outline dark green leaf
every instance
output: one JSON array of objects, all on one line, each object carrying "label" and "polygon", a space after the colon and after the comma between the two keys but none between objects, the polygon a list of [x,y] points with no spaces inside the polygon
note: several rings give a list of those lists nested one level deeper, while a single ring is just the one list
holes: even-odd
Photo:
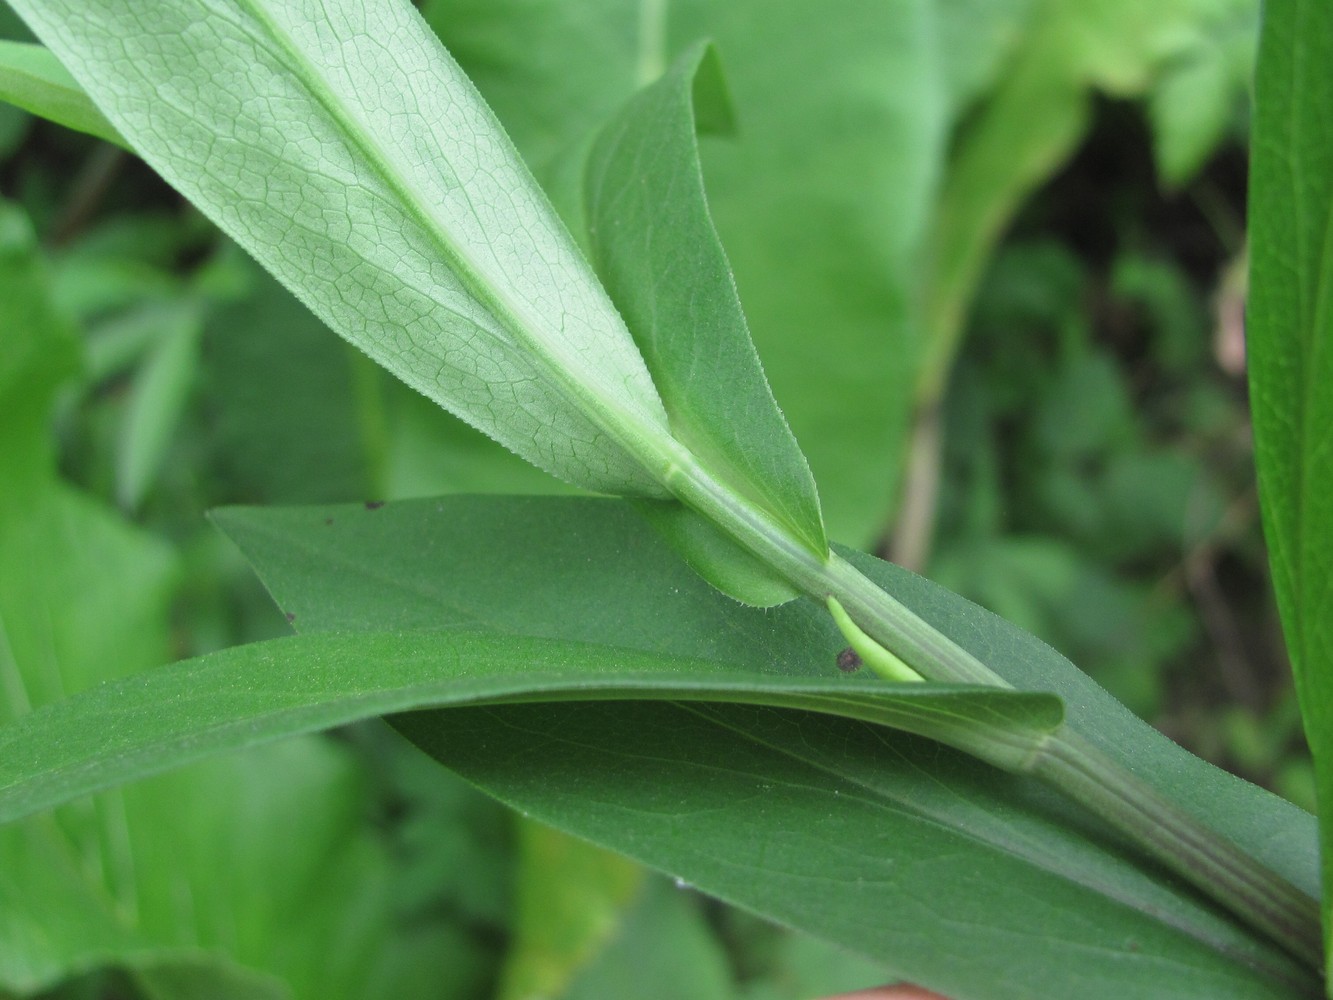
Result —
[{"label": "dark green leaf", "polygon": [[[1064,996],[1280,997],[1309,986],[1285,959],[1234,924],[1049,795],[929,744],[840,721],[749,706],[637,704],[488,707],[402,717],[398,724],[441,759],[520,809],[684,878],[702,889],[890,964],[904,974],[957,997],[1021,997],[1038,980]],[[303,629],[420,629],[462,624],[710,661],[718,678],[753,670],[780,684],[836,673],[832,657],[844,643],[822,609],[802,600],[769,612],[740,608],[693,576],[624,506],[605,501],[459,498],[358,509],[226,512],[221,523],[246,549],[281,604]],[[864,556],[857,563],[904,602],[1023,689],[1057,691],[1077,726],[1117,759],[1158,782],[1177,801],[1310,892],[1318,884],[1312,818],[1270,795],[1193,758],[1133,717],[1041,642],[919,578]]]},{"label": "dark green leaf", "polygon": [[1247,330],[1250,380],[1261,498],[1274,582],[1318,781],[1324,866],[1324,913],[1326,940],[1332,926],[1329,907],[1333,886],[1333,618],[1333,451],[1329,444],[1333,426],[1333,249],[1333,136],[1328,109],[1333,108],[1333,7],[1313,0],[1277,0],[1266,5],[1256,92],[1255,150],[1250,204],[1252,271]]},{"label": "dark green leaf", "polygon": [[898,685],[720,669],[718,663],[609,646],[453,627],[445,630],[316,634],[235,647],[97,689],[24,716],[0,732],[0,821],[17,818],[86,794],[215,753],[374,716],[433,706],[547,701],[661,699],[758,704],[823,712],[915,732],[961,745],[1004,766],[1018,768],[1063,717],[1059,700],[1047,695],[923,684]]},{"label": "dark green leaf", "polygon": [[911,290],[920,270],[919,252],[943,147],[946,109],[932,5],[925,0],[897,0],[887,7],[851,0],[812,4],[799,0],[749,0],[724,4],[681,0],[627,6],[619,0],[571,0],[541,5],[522,0],[427,0],[424,12],[480,88],[548,187],[572,187],[551,165],[611,117],[638,89],[656,80],[686,48],[703,38],[715,39],[735,105],[736,138],[704,142],[703,157],[711,210],[732,265],[754,339],[772,388],[822,487],[821,503],[830,536],[866,546],[882,534],[894,500],[908,413],[916,337]]},{"label": "dark green leaf", "polygon": [[541,468],[586,488],[624,495],[666,498],[660,477],[667,422],[646,369],[617,313],[482,99],[411,6],[394,0],[326,0],[315,17],[277,0],[248,0],[221,16],[202,0],[175,0],[146,13],[116,0],[12,0],[15,7],[153,167],[303,300],[323,321],[403,380]]}]

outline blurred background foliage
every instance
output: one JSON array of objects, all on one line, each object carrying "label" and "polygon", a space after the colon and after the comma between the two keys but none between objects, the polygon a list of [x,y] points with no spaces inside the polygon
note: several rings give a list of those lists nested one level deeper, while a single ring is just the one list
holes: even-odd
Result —
[{"label": "blurred background foliage", "polygon": [[[908,564],[1047,639],[1140,713],[1197,752],[1309,807],[1314,794],[1269,589],[1256,503],[1243,375],[1244,207],[1248,89],[1257,27],[1257,0],[763,0],[425,0],[421,10],[487,96],[558,207],[578,205],[571,151],[689,42],[715,38],[739,120],[737,135],[703,140],[710,201],[776,394],[816,471],[832,535]],[[550,492],[565,489],[409,392],[329,333],[131,155],[0,105],[0,721],[105,679],[286,630],[240,558],[204,519],[211,506],[390,499],[447,492]],[[374,724],[197,766],[0,831],[0,998],[372,997],[797,1000],[892,978],[829,944],[785,932],[501,809]],[[0,4],[0,37],[30,37]]]}]

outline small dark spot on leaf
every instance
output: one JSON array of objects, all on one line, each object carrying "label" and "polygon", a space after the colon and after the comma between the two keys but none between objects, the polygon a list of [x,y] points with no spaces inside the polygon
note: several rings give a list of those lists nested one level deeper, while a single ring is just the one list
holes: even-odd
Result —
[{"label": "small dark spot on leaf", "polygon": [[384,506],[385,502],[383,501],[366,501],[364,505],[366,510],[376,510]]},{"label": "small dark spot on leaf", "polygon": [[849,646],[843,649],[837,656],[837,665],[840,670],[846,673],[851,673],[856,671],[863,665],[863,661],[853,648]]},{"label": "small dark spot on leaf", "polygon": [[291,612],[285,612],[285,619],[289,624],[294,622],[296,617],[295,613]]},{"label": "small dark spot on leaf", "polygon": [[334,523],[334,519],[331,517],[324,519],[324,524],[327,526],[332,526]]}]

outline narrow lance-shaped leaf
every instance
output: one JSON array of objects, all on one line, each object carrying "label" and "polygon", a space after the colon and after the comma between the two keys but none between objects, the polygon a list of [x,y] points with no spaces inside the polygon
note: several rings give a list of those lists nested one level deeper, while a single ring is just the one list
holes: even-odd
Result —
[{"label": "narrow lance-shaped leaf", "polygon": [[[775,401],[750,338],[732,273],[709,213],[695,131],[723,131],[730,127],[730,109],[716,55],[708,45],[698,44],[686,51],[661,79],[635,96],[598,134],[588,154],[583,201],[587,241],[595,267],[629,327],[660,392],[674,433],[729,487],[775,515],[812,550],[821,555],[828,550],[817,495],[810,469]],[[729,594],[753,604],[773,604],[797,594],[691,511],[673,503],[644,505],[657,524],[666,530],[696,569]]]},{"label": "narrow lance-shaped leaf", "polygon": [[409,3],[388,0],[309,2],[175,0],[147,8],[114,0],[17,0],[13,5],[145,159],[298,295],[323,321],[407,382],[542,468],[586,488],[627,495],[665,496],[651,458],[669,432],[655,388],[623,324],[488,108]]},{"label": "narrow lance-shaped leaf", "polygon": [[1333,27],[1333,9],[1327,3],[1275,0],[1265,7],[1258,71],[1251,199],[1252,273],[1247,328],[1249,368],[1260,489],[1275,586],[1308,739],[1314,758],[1321,815],[1326,956],[1332,951],[1330,903],[1333,898],[1333,586],[1333,352]]},{"label": "narrow lance-shaped leaf", "polygon": [[128,144],[51,52],[40,45],[0,39],[0,98],[33,114],[81,132],[87,133],[127,149]]},{"label": "narrow lance-shaped leaf", "polygon": [[425,632],[318,634],[235,647],[57,702],[0,730],[0,822],[216,753],[379,715],[430,707],[546,701],[671,700],[750,703],[812,710],[902,729],[960,745],[1004,768],[1019,769],[1064,717],[1059,699],[1052,695],[930,685],[892,685],[718,670],[718,663],[606,646],[466,629]]}]

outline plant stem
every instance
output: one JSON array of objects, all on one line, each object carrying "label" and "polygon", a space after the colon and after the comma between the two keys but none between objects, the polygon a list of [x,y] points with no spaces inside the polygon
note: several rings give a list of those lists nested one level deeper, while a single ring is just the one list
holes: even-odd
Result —
[{"label": "plant stem", "polygon": [[[1130,838],[1144,850],[1239,918],[1318,970],[1322,963],[1319,903],[1236,845],[1212,830],[1065,725],[1020,769],[1050,784]],[[823,604],[832,596],[865,633],[927,679],[940,682],[1011,688],[1010,684],[967,651],[919,617],[834,553],[820,557],[761,511],[754,508],[707,473],[684,449],[671,457],[662,481],[681,501],[707,517],[803,592]]]},{"label": "plant stem", "polygon": [[1323,964],[1319,903],[1224,837],[1211,830],[1129,770],[1114,761],[1066,725],[1054,733],[1028,770],[1102,817],[1171,870],[1183,876],[1229,910],[1317,969]]}]

